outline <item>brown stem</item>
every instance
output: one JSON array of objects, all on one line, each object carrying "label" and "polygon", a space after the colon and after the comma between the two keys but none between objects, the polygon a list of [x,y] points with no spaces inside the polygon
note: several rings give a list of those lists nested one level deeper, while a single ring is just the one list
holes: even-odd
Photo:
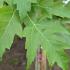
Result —
[{"label": "brown stem", "polygon": [[45,54],[43,49],[39,48],[37,52],[37,54],[35,66],[35,70],[47,70],[46,64],[47,66],[46,59],[46,54]]}]

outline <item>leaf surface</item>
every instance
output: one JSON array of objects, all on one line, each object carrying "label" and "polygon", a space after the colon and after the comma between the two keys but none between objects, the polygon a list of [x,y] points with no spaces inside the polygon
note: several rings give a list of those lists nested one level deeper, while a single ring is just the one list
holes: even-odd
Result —
[{"label": "leaf surface", "polygon": [[58,16],[64,18],[64,17],[69,18],[70,18],[70,1],[68,4],[64,4],[62,0],[54,0],[56,1],[51,0],[47,1],[49,0],[41,0],[40,4],[38,5],[41,7],[45,9],[53,16],[53,15]]},{"label": "leaf surface", "polygon": [[4,0],[0,0],[0,7],[3,7],[3,4]]},{"label": "leaf surface", "polygon": [[28,13],[31,9],[31,3],[36,3],[38,1],[36,0],[17,0],[19,1],[15,0],[14,0],[14,4],[17,4],[17,10],[19,10],[19,14],[21,19],[22,19],[27,15],[27,11]]},{"label": "leaf surface", "polygon": [[28,64],[27,62],[28,66],[29,68],[29,66],[32,62],[34,59],[36,55],[37,50],[41,45],[42,47],[46,52],[49,62],[50,65],[53,65],[56,61],[58,65],[62,68],[64,69],[62,70],[66,70],[67,68],[67,62],[68,60],[64,52],[63,53],[64,49],[66,49],[70,48],[70,46],[69,42],[66,41],[69,40],[70,42],[69,37],[70,39],[70,33],[59,23],[62,23],[58,20],[53,20],[55,19],[51,20],[47,20],[47,19],[37,22],[33,21],[28,15],[29,19],[28,24],[30,25],[27,25],[27,28],[26,26],[23,32],[23,36],[27,37],[26,38],[26,48],[28,51],[27,52]]},{"label": "leaf surface", "polygon": [[15,15],[15,13],[11,8],[7,7],[2,7],[4,8],[0,8],[0,56],[1,58],[6,48],[10,49],[8,48],[10,48],[12,43],[13,43],[13,40],[16,33],[18,35],[21,36],[22,28],[19,21],[18,20]]},{"label": "leaf surface", "polygon": [[[57,16],[70,18],[70,5],[66,5],[58,3],[54,3],[54,4],[49,10],[50,13]],[[69,4],[70,4],[70,3],[69,2]]]}]

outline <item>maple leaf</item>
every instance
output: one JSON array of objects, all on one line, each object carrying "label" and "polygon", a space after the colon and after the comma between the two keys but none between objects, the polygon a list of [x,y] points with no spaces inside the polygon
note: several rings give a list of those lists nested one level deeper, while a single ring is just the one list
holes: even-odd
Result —
[{"label": "maple leaf", "polygon": [[[20,36],[22,35],[22,28],[18,18],[18,15],[20,16],[20,20],[21,18],[23,23],[24,21],[25,26],[26,26],[23,31],[23,36],[27,37],[26,38],[26,42],[27,56],[27,64],[28,68],[27,66],[28,69],[34,59],[36,55],[37,51],[37,49],[41,46],[46,53],[46,55],[48,59],[50,65],[53,65],[56,61],[57,63],[63,70],[67,70],[67,66],[68,58],[65,53],[64,50],[65,49],[69,49],[70,47],[70,34],[66,28],[61,24],[65,23],[64,24],[68,22],[69,23],[70,21],[68,21],[67,21],[62,18],[66,17],[65,19],[69,19],[70,20],[69,17],[70,19],[70,3],[66,4],[62,3],[62,0],[33,0],[0,0],[0,7],[1,7],[3,8],[0,8],[0,56],[1,58],[5,49],[6,48],[10,48],[13,41],[14,35],[16,34]],[[11,6],[11,7],[5,6],[7,7],[3,7],[3,4],[4,1],[8,3],[9,6]],[[57,18],[53,18],[53,16],[58,16],[61,17],[59,20],[58,17]],[[16,15],[17,12],[16,9],[19,11],[19,12],[20,13]],[[12,9],[13,7],[15,10],[15,11]],[[15,6],[16,4],[16,8]]]},{"label": "maple leaf", "polygon": [[19,1],[15,0],[14,0],[14,4],[17,4],[17,10],[19,10],[19,14],[21,19],[22,19],[27,15],[27,11],[28,13],[31,9],[31,3],[36,3],[38,1],[36,0],[17,0]]},{"label": "maple leaf", "polygon": [[[58,65],[62,68],[64,69],[62,70],[67,70],[67,65],[68,59],[65,54],[64,51],[64,49],[66,49],[70,48],[70,43],[69,45],[70,39],[69,41],[70,37],[70,33],[60,24],[61,22],[60,21],[55,19],[54,21],[54,19],[50,20],[46,19],[44,21],[44,19],[38,22],[39,21],[36,22],[34,21],[28,16],[29,19],[28,22],[26,21],[25,24],[29,23],[28,24],[25,28],[23,32],[23,36],[27,37],[26,38],[26,42],[27,56],[27,62],[28,66],[27,64],[28,68],[27,66],[28,69],[30,64],[31,66],[31,64],[34,59],[36,55],[37,50],[41,45],[42,47],[46,52],[48,60],[50,65],[53,65],[56,61]],[[67,42],[68,39],[69,42]]]},{"label": "maple leaf", "polygon": [[1,8],[0,9],[0,56],[1,58],[5,50],[5,48],[9,48],[8,49],[10,48],[12,43],[13,43],[13,40],[16,33],[17,35],[21,36],[22,28],[20,23],[17,18],[16,19],[15,12],[9,7],[3,7]]}]

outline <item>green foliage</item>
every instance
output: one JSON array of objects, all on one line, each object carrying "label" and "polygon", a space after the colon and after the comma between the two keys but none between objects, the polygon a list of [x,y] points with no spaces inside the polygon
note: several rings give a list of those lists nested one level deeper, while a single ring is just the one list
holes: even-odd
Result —
[{"label": "green foliage", "polygon": [[[0,11],[0,56],[1,58],[5,49],[6,48],[10,48],[13,41],[13,39],[15,35],[16,34],[20,36],[21,37],[26,37],[26,41],[27,57],[27,70],[31,64],[34,60],[34,57],[35,59],[37,53],[37,49],[41,46],[46,53],[47,59],[48,57],[49,65],[51,66],[56,62],[63,70],[67,70],[68,66],[68,59],[69,59],[65,52],[63,51],[66,49],[70,49],[70,34],[69,29],[66,28],[66,24],[69,23],[70,23],[70,3],[69,3],[65,5],[62,1],[62,0],[32,0],[1,0],[0,5],[1,6]],[[22,32],[22,28],[21,24],[23,24],[24,23],[26,27],[25,27]],[[4,6],[3,1],[4,3],[4,1],[8,3],[8,6]],[[20,19],[22,19],[22,23],[21,21]]]},{"label": "green foliage", "polygon": [[0,7],[3,7],[3,4],[4,0],[0,0]]},{"label": "green foliage", "polygon": [[21,18],[23,18],[27,15],[27,11],[28,13],[31,9],[31,4],[32,2],[36,2],[36,0],[25,0],[27,1],[23,0],[18,0],[20,1],[14,0],[14,4],[17,4],[17,10],[19,10],[19,14]]},{"label": "green foliage", "polygon": [[21,25],[20,24],[20,23],[16,17],[14,13],[16,12],[14,11],[9,7],[2,7],[0,10],[0,56],[2,56],[5,49],[6,48],[10,48],[11,45],[13,41],[15,34],[21,35],[22,29]]},{"label": "green foliage", "polygon": [[42,20],[39,22],[34,22],[29,16],[29,23],[28,21],[29,24],[24,30],[23,34],[25,35],[27,39],[26,43],[26,47],[28,51],[27,50],[28,65],[32,63],[32,60],[34,60],[34,56],[36,56],[36,53],[39,46],[40,48],[40,44],[45,51],[46,51],[48,58],[50,66],[51,65],[52,65],[56,62],[57,62],[59,66],[63,68],[65,70],[66,70],[67,66],[66,68],[67,64],[67,61],[66,63],[67,59],[64,54],[66,54],[62,52],[64,51],[62,50],[70,48],[70,42],[69,37],[70,39],[69,35],[70,37],[70,33],[66,30],[65,29],[60,23],[60,21],[55,19],[56,20],[50,20],[44,19],[46,20]]},{"label": "green foliage", "polygon": [[49,7],[49,11],[51,14],[59,16],[64,17],[70,18],[70,14],[69,16],[70,12],[70,9],[69,11],[70,5],[66,5],[58,3],[55,3],[50,9]]}]

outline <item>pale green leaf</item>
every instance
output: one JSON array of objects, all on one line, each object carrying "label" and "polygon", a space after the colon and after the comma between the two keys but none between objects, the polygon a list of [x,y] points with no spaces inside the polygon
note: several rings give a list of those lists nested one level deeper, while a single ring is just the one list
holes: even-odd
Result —
[{"label": "pale green leaf", "polygon": [[13,42],[14,37],[16,34],[20,36],[21,36],[22,30],[22,28],[19,21],[18,20],[15,15],[15,13],[11,8],[7,7],[2,7],[4,8],[0,8],[0,56],[1,58],[6,48],[8,48],[8,50],[11,46]]},{"label": "pale green leaf", "polygon": [[5,30],[6,25],[7,26],[10,19],[12,17],[13,11],[10,7],[2,7],[4,8],[0,8],[0,39],[3,34]]},{"label": "pale green leaf", "polygon": [[14,0],[14,4],[17,4],[17,10],[19,10],[19,14],[21,19],[22,19],[27,15],[27,11],[28,13],[31,9],[31,3],[36,3],[38,1],[36,0],[17,0],[19,1],[15,0]]},{"label": "pale green leaf", "polygon": [[[66,41],[69,40],[70,42],[69,38],[70,39],[70,34],[60,23],[60,21],[55,19],[56,20],[48,20],[46,19],[38,22],[34,22],[28,15],[29,19],[29,23],[28,21],[29,25],[26,26],[23,32],[23,36],[27,37],[26,38],[26,48],[28,51],[27,52],[28,64],[27,62],[28,66],[29,68],[29,66],[32,62],[34,59],[35,58],[38,47],[43,46],[41,47],[45,50],[48,57],[49,63],[51,65],[55,63],[56,61],[58,65],[62,68],[64,69],[62,70],[66,70],[67,68],[67,62],[68,60],[64,53],[61,51],[64,51],[64,49],[69,48],[70,48],[70,46],[69,42]],[[65,33],[65,37],[64,35]],[[68,38],[66,38],[67,36]]]}]

